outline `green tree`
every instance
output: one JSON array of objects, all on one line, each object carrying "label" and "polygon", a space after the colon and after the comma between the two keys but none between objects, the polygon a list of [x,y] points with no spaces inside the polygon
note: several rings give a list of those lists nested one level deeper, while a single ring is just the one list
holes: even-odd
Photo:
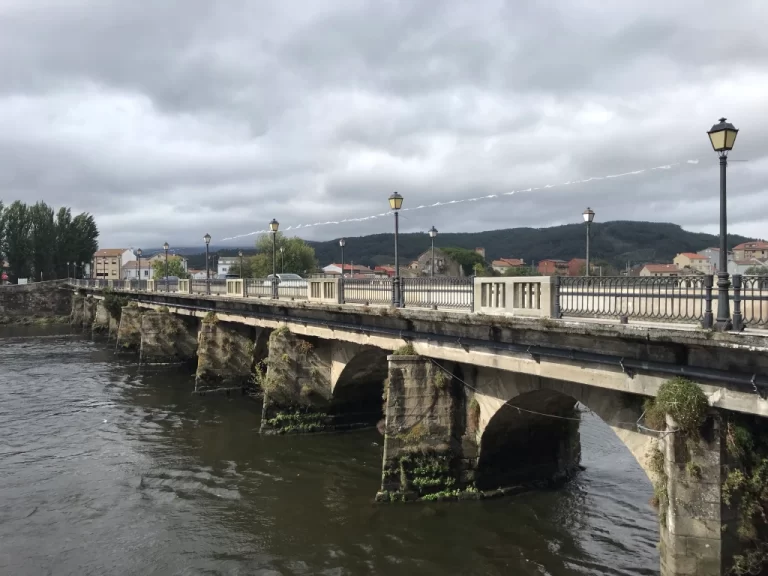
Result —
[{"label": "green tree", "polygon": [[31,274],[32,246],[31,248],[29,211],[26,204],[16,200],[4,212],[4,222],[5,234],[3,240],[3,250],[9,265],[9,277],[13,283],[20,278],[28,278]]},{"label": "green tree", "polygon": [[768,275],[768,267],[766,266],[755,265],[747,268],[744,274],[747,275],[754,275],[763,276]]},{"label": "green tree", "polygon": [[[310,274],[317,270],[317,262],[313,248],[304,241],[297,237],[287,238],[278,232],[275,240],[276,244],[276,266],[278,273]],[[250,259],[251,277],[262,278],[273,273],[273,240],[270,234],[266,234],[259,237],[256,242],[258,254]],[[283,250],[282,256],[279,250],[282,246]]]},{"label": "green tree", "polygon": [[71,228],[72,232],[73,255],[72,262],[86,263],[90,262],[94,254],[98,248],[98,240],[99,232],[93,216],[87,213],[81,213],[73,219]]},{"label": "green tree", "polygon": [[43,202],[39,202],[28,209],[30,229],[30,245],[32,256],[32,272],[35,280],[46,280],[55,278],[54,260],[57,252],[56,235],[56,229],[53,209]]},{"label": "green tree", "polygon": [[532,268],[531,266],[525,265],[526,266],[510,267],[504,272],[503,276],[508,277],[538,276],[539,274],[537,270]]},{"label": "green tree", "polygon": [[[182,261],[180,258],[168,257],[168,276],[175,276],[183,279],[188,278],[188,273],[184,270]],[[157,260],[152,263],[153,273],[153,277],[155,280],[164,278],[166,273],[165,260]]]},{"label": "green tree", "polygon": [[[65,207],[61,207],[56,216],[56,254],[55,258],[56,278],[64,278],[67,276],[66,263],[75,261],[74,231],[73,228],[71,210]],[[93,257],[90,257],[85,261],[90,262]]]},{"label": "green tree", "polygon": [[460,264],[466,276],[469,276],[475,273],[475,265],[477,264],[481,265],[484,273],[486,264],[484,258],[478,253],[472,250],[461,248],[449,247],[447,248],[441,248],[442,252],[447,256]]}]

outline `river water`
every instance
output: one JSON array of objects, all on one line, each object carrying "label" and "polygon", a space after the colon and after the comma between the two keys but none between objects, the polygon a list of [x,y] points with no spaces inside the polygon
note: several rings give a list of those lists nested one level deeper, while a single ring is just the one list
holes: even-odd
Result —
[{"label": "river water", "polygon": [[627,450],[601,421],[589,418],[582,426],[583,463],[588,469],[564,489],[521,494],[507,499],[449,503],[373,504],[380,482],[381,438],[376,431],[311,436],[261,437],[258,432],[261,407],[251,399],[192,396],[192,376],[180,367],[138,368],[133,360],[116,357],[107,345],[62,332],[6,329],[0,333],[0,574],[5,575],[355,575],[455,574],[460,575],[658,575],[658,530],[654,512],[648,504],[652,486]]}]

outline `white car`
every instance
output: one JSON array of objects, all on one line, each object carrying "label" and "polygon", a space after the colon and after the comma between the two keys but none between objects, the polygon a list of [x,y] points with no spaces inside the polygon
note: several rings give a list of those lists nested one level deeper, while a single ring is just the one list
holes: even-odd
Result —
[{"label": "white car", "polygon": [[[307,281],[297,274],[285,273],[279,273],[277,276],[279,286],[284,287],[307,287]],[[273,277],[271,273],[264,282],[264,286],[271,286]]]}]

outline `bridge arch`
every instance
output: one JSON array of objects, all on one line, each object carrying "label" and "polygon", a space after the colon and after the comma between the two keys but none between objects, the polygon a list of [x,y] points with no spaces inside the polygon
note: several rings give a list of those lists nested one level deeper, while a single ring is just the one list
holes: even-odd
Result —
[{"label": "bridge arch", "polygon": [[488,488],[540,481],[565,479],[580,461],[579,413],[578,404],[584,405],[606,423],[633,455],[648,477],[652,479],[648,458],[657,440],[655,435],[638,432],[634,424],[642,414],[642,396],[569,382],[498,370],[480,368],[476,375],[476,390],[474,398],[480,410],[476,431],[478,454],[476,477],[478,488]]},{"label": "bridge arch", "polygon": [[334,425],[338,428],[352,428],[376,425],[383,417],[383,401],[384,383],[388,375],[387,356],[390,352],[377,347],[338,343],[334,348],[331,367],[331,399],[330,410],[334,418]]}]

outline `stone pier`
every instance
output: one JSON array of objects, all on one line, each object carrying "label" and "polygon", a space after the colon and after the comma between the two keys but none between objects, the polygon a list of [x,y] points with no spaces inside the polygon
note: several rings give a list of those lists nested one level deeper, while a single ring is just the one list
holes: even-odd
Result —
[{"label": "stone pier", "polygon": [[453,392],[452,377],[427,359],[419,356],[403,356],[393,355],[388,357],[389,365],[389,374],[385,392],[385,429],[382,483],[381,491],[377,495],[377,501],[404,500],[446,496],[462,487],[461,477],[460,438],[463,432],[460,420],[456,418],[457,405]]},{"label": "stone pier", "polygon": [[264,393],[262,419],[260,431],[264,433],[304,433],[332,429],[334,420],[329,413],[331,404],[331,345],[321,346],[319,339],[298,337],[285,328],[273,330],[269,338],[269,351],[266,371],[259,380]]},{"label": "stone pier", "polygon": [[[721,458],[724,454],[724,440],[720,419],[712,414],[701,429],[701,437],[695,440],[679,434],[669,433],[659,441],[659,448],[664,457],[663,488],[660,499],[660,552],[662,576],[720,576],[725,573],[722,569],[731,562],[732,554],[723,549],[724,533],[736,534],[735,517],[722,502],[722,486],[725,476]],[[667,416],[667,431],[678,428],[671,417]]]},{"label": "stone pier", "polygon": [[133,304],[130,304],[121,308],[121,316],[117,333],[117,348],[118,352],[140,352],[142,339],[141,334],[142,315],[146,311]]},{"label": "stone pier", "polygon": [[110,327],[110,315],[102,299],[96,302],[96,309],[92,327],[92,336],[101,336],[108,335]]},{"label": "stone pier", "polygon": [[70,317],[70,324],[80,329],[83,325],[84,313],[84,303],[86,299],[82,294],[75,292],[72,297],[72,305]]},{"label": "stone pier", "polygon": [[83,314],[83,318],[82,327],[84,331],[90,332],[93,323],[95,318],[96,312],[96,301],[93,297],[89,296],[84,299]]},{"label": "stone pier", "polygon": [[195,359],[197,352],[197,320],[172,314],[166,310],[148,311],[143,314],[141,320],[141,329],[140,356],[141,362],[152,363],[170,363],[187,362]]},{"label": "stone pier", "polygon": [[203,319],[198,336],[198,361],[196,375],[196,392],[203,393],[218,391],[227,392],[233,390],[242,390],[252,384],[254,363],[266,356],[268,330],[243,325],[221,322],[213,314]]}]

